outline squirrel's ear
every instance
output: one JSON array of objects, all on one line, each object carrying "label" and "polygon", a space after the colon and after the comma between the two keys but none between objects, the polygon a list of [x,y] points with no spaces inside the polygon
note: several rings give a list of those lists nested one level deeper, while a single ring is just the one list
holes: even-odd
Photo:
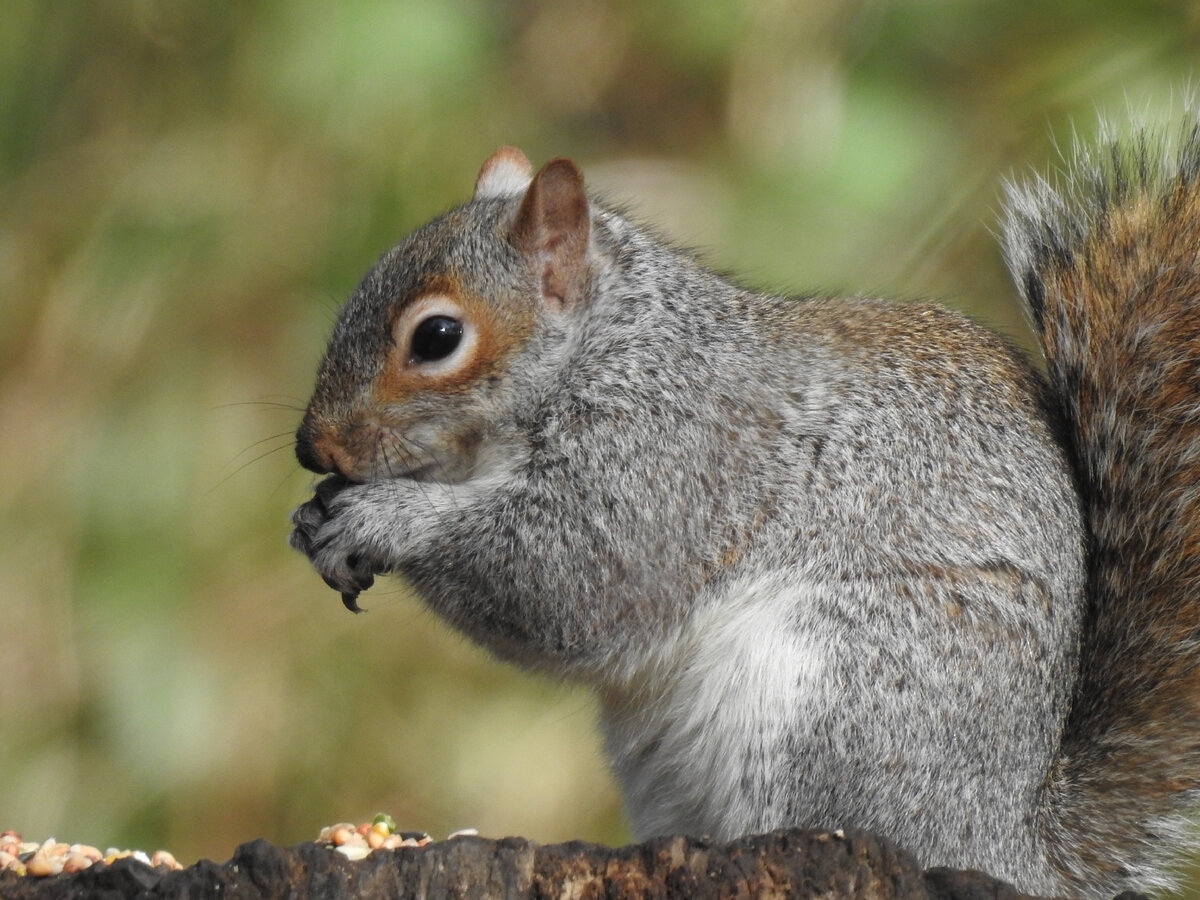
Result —
[{"label": "squirrel's ear", "polygon": [[557,158],[545,164],[529,184],[512,228],[512,241],[540,272],[542,292],[545,299],[563,308],[581,302],[586,285],[590,219],[589,203],[585,192],[583,175],[574,162],[565,158]]},{"label": "squirrel's ear", "polygon": [[515,147],[505,146],[496,150],[484,163],[477,177],[475,184],[474,200],[521,194],[528,187],[533,175],[532,166],[521,150]]}]

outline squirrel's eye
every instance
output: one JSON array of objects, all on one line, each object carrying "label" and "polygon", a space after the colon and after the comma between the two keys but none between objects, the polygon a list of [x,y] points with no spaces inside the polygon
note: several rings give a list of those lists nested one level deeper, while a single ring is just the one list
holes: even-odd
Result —
[{"label": "squirrel's eye", "polygon": [[413,333],[411,347],[412,358],[419,363],[443,359],[451,354],[459,344],[463,335],[463,323],[458,320],[444,315],[435,315],[422,320],[416,327]]}]

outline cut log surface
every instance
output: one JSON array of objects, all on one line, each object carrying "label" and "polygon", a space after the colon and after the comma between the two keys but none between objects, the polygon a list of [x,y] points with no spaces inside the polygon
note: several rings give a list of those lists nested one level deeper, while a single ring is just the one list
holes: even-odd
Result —
[{"label": "cut log surface", "polygon": [[261,839],[240,846],[230,860],[222,865],[205,860],[180,871],[162,872],[131,858],[79,872],[39,878],[0,872],[0,900],[117,900],[121,898],[224,898],[228,900],[349,900],[457,900],[461,898],[505,898],[509,900],[631,900],[635,898],[819,898],[825,900],[1014,900],[1022,896],[1011,887],[980,873],[945,870],[922,871],[910,857],[879,838],[861,832],[835,833],[791,830],[722,843],[679,837],[663,838],[615,849],[579,842],[543,846],[521,838],[493,840],[465,836],[423,846],[380,851],[353,863],[335,850],[313,843],[280,849]]}]

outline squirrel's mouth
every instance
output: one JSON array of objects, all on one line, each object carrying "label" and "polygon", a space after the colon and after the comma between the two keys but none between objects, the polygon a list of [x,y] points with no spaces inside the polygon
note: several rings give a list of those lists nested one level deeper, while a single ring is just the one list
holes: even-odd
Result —
[{"label": "squirrel's mouth", "polygon": [[483,443],[474,429],[460,435],[436,430],[424,433],[372,421],[338,429],[330,428],[320,432],[306,422],[297,435],[297,455],[308,468],[321,474],[334,473],[356,483],[381,482],[404,480],[425,483],[459,483],[472,476]]},{"label": "squirrel's mouth", "polygon": [[453,455],[448,455],[444,458],[408,458],[401,460],[379,460],[364,477],[363,481],[395,481],[404,480],[422,483],[458,483],[471,476],[473,461]]}]

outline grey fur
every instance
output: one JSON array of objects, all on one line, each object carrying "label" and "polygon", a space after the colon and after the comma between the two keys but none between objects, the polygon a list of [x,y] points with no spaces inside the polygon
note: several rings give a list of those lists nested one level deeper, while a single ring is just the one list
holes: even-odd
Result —
[{"label": "grey fur", "polygon": [[[1047,799],[1074,690],[1085,602],[1087,529],[1056,401],[1018,353],[994,335],[940,307],[865,299],[783,298],[746,291],[706,271],[611,210],[592,203],[587,296],[575,307],[553,308],[540,295],[536,270],[508,238],[521,196],[478,199],[427,225],[381,260],[348,303],[335,330],[300,437],[301,456],[309,459],[316,436],[370,418],[394,307],[434,275],[453,271],[466,292],[534,322],[528,337],[466,390],[416,393],[386,411],[417,428],[471,431],[470,449],[413,477],[387,477],[424,451],[396,428],[380,430],[370,478],[359,484],[333,475],[296,514],[292,539],[334,588],[355,595],[379,572],[403,573],[438,614],[504,659],[593,685],[601,697],[606,744],[639,836],[682,831],[721,838],[788,825],[874,829],[916,853],[924,864],[982,868],[1032,893],[1101,893],[1151,883],[1145,876],[1090,887],[1087,872],[1066,872]],[[1016,202],[1008,246],[1018,271],[1076,225],[1067,201],[1042,188]]]}]

